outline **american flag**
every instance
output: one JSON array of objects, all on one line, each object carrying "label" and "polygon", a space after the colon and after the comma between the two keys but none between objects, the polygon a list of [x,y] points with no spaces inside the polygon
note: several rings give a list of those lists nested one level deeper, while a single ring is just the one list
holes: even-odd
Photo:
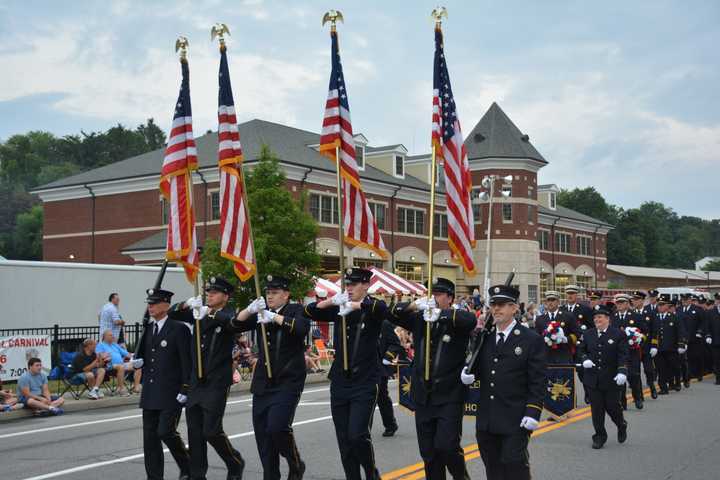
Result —
[{"label": "american flag", "polygon": [[189,67],[187,61],[181,59],[182,81],[179,95],[175,108],[171,130],[166,148],[159,187],[165,200],[169,205],[166,255],[166,259],[176,261],[183,265],[187,278],[191,283],[195,283],[199,262],[194,212],[192,201],[192,183],[191,172],[197,168],[197,152],[193,135],[189,82]]},{"label": "american flag", "polygon": [[221,256],[234,262],[234,271],[243,282],[255,274],[256,268],[252,240],[250,236],[249,215],[245,204],[244,191],[245,187],[242,172],[243,155],[239,135],[225,47],[221,48],[221,56],[219,72],[218,127],[218,145],[220,180],[220,227],[221,243],[220,248]]},{"label": "american flag", "polygon": [[434,77],[433,88],[432,143],[436,150],[437,157],[443,160],[444,166],[448,227],[448,241],[453,257],[463,268],[465,272],[472,275],[475,271],[472,248],[475,244],[474,225],[471,198],[472,182],[468,160],[449,77],[444,51],[442,30],[437,26],[435,33]]},{"label": "american flag", "polygon": [[[343,196],[343,224],[346,243],[363,247],[373,251],[383,258],[387,258],[388,254],[373,215],[361,186],[358,171],[347,93],[339,53],[337,31],[331,31],[332,48],[331,46],[332,68],[320,142],[320,152],[339,165],[342,180]],[[339,145],[340,163],[336,157],[336,149]]]}]

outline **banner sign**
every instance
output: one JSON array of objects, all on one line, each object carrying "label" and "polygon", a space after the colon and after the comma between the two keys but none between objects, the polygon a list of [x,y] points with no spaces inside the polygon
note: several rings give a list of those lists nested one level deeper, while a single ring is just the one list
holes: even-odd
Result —
[{"label": "banner sign", "polygon": [[27,363],[30,358],[39,358],[43,364],[43,369],[46,373],[51,367],[51,337],[48,335],[15,335],[17,336],[0,337],[0,380],[4,381],[15,380],[27,371]]},{"label": "banner sign", "polygon": [[[398,370],[399,404],[406,409],[414,412],[416,408],[411,396],[412,376],[412,365],[399,365]],[[466,397],[464,416],[476,416],[478,407],[480,390],[479,391],[479,381],[470,385]]]},{"label": "banner sign", "polygon": [[544,407],[548,412],[557,417],[562,417],[574,409],[576,405],[575,388],[575,365],[547,365],[547,389]]}]

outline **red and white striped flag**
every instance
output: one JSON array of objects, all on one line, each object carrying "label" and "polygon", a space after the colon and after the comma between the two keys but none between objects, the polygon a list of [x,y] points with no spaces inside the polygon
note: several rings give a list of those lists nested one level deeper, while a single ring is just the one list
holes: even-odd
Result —
[{"label": "red and white striped flag", "polygon": [[[342,178],[343,198],[343,225],[346,243],[366,248],[373,251],[383,258],[388,257],[381,235],[360,183],[357,164],[347,93],[339,53],[337,31],[331,31],[331,42],[332,69],[320,143],[320,152],[337,164]],[[340,159],[336,159],[336,147],[339,147]]]},{"label": "red and white striped flag", "polygon": [[181,59],[182,81],[179,95],[175,108],[171,130],[166,148],[159,187],[165,200],[169,205],[169,213],[167,235],[166,259],[182,264],[188,280],[194,284],[197,274],[199,261],[192,196],[192,171],[197,169],[197,152],[193,135],[189,83],[189,67],[186,59]]},{"label": "red and white striped flag", "polygon": [[472,249],[475,245],[474,223],[471,198],[472,182],[468,159],[464,143],[444,54],[443,37],[441,29],[436,27],[435,36],[434,79],[433,94],[432,143],[436,150],[437,157],[443,159],[444,165],[448,225],[448,242],[454,260],[462,266],[465,272],[471,275],[475,274],[475,267]]},{"label": "red and white striped flag", "polygon": [[234,262],[234,272],[244,282],[254,275],[256,267],[252,242],[250,236],[249,216],[243,193],[245,188],[242,172],[243,156],[238,129],[225,46],[221,46],[221,57],[219,73],[218,140],[220,180],[220,248],[221,256]]}]

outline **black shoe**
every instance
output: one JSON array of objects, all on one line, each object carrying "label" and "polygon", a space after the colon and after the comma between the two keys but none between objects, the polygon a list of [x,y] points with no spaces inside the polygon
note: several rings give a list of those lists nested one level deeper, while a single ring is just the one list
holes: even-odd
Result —
[{"label": "black shoe", "polygon": [[658,391],[659,395],[668,395],[669,393],[668,389],[666,388],[661,388],[659,392]]},{"label": "black shoe", "polygon": [[650,387],[651,398],[656,399],[658,398],[658,394],[654,384],[651,384]]},{"label": "black shoe", "polygon": [[392,426],[387,428],[386,428],[382,435],[384,437],[390,437],[394,436],[394,435],[398,429],[398,425],[396,424]]},{"label": "black shoe", "polygon": [[[680,392],[682,388],[680,384],[679,383],[674,386],[675,391]],[[686,388],[688,388],[687,386]]]},{"label": "black shoe", "polygon": [[684,383],[684,387],[687,389],[691,388],[690,387],[690,381],[685,381]]},{"label": "black shoe", "polygon": [[627,422],[625,422],[622,426],[618,428],[618,442],[620,443],[624,443],[627,439]]},{"label": "black shoe", "polygon": [[697,377],[697,381],[700,382],[704,381],[703,380],[703,378],[704,377],[701,376]]},{"label": "black shoe", "polygon": [[638,410],[642,410],[644,405],[643,405],[644,403],[642,399],[637,399],[639,400],[635,400],[635,405]]},{"label": "black shoe", "polygon": [[591,403],[589,395],[586,394],[585,397],[585,403],[588,405],[592,404]]},{"label": "black shoe", "polygon": [[245,467],[245,463],[244,459],[240,458],[240,464],[239,471],[235,473],[232,473],[232,475],[229,471],[228,474],[226,478],[226,480],[242,480],[243,476],[243,472]]},{"label": "black shoe", "polygon": [[592,448],[595,449],[601,449],[604,445],[607,439],[598,435],[593,435],[593,438],[592,436],[593,441]]},{"label": "black shoe", "polygon": [[287,478],[289,480],[302,480],[306,467],[305,463],[301,460],[299,464],[299,469],[295,471],[290,471]]}]

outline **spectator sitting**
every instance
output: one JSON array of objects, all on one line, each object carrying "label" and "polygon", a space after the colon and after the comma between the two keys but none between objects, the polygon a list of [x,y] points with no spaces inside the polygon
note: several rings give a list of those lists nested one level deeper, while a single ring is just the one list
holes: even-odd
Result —
[{"label": "spectator sitting", "polygon": [[18,401],[35,413],[48,412],[54,415],[59,415],[63,413],[61,406],[64,404],[64,398],[50,394],[47,377],[42,371],[42,363],[40,359],[33,357],[28,360],[28,371],[23,374],[18,380],[17,385],[17,393]]},{"label": "spectator sitting", "polygon": [[0,379],[0,412],[10,411],[19,409],[23,408],[23,404],[18,402],[17,396],[11,391],[2,389],[2,382]]},{"label": "spectator sitting", "polygon": [[320,358],[312,349],[311,345],[307,345],[305,352],[305,358],[306,368],[309,373],[317,373],[324,372],[324,369],[322,369],[319,362]]},{"label": "spectator sitting", "polygon": [[108,329],[112,331],[115,340],[119,342],[122,328],[125,322],[119,312],[118,308],[120,301],[119,295],[116,293],[111,293],[108,298],[108,302],[101,309],[99,316],[99,331],[104,332]]},{"label": "spectator sitting", "polygon": [[74,374],[71,380],[77,383],[81,382],[87,384],[89,390],[87,394],[88,398],[96,400],[104,396],[99,387],[101,386],[105,376],[105,372],[104,363],[101,359],[95,352],[97,342],[93,338],[89,338],[83,341],[82,348],[75,357],[72,364],[72,369]]},{"label": "spectator sitting", "polygon": [[236,344],[233,348],[233,360],[235,368],[242,365],[246,365],[252,370],[254,369],[257,358],[252,350],[252,344],[247,335],[243,334],[237,338]]},{"label": "spectator sitting", "polygon": [[103,331],[102,342],[98,343],[95,350],[96,354],[100,356],[101,362],[107,369],[113,372],[116,377],[118,388],[118,395],[123,396],[129,396],[130,394],[125,387],[124,381],[126,372],[135,371],[133,391],[137,393],[140,389],[141,370],[134,368],[130,353],[117,343],[111,329]]}]

